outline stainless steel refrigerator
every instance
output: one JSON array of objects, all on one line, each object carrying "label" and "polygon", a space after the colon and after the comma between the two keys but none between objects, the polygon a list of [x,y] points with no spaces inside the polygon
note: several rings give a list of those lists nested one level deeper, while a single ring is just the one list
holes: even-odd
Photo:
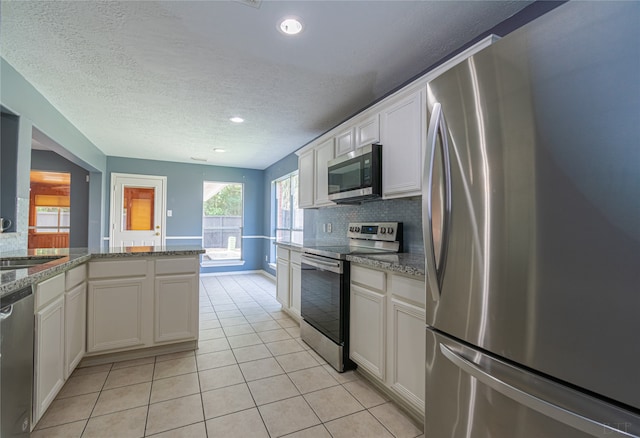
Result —
[{"label": "stainless steel refrigerator", "polygon": [[428,84],[429,125],[424,173],[423,214],[427,280],[426,403],[425,434],[427,438],[552,438],[640,436],[640,2],[567,2],[463,62]]}]

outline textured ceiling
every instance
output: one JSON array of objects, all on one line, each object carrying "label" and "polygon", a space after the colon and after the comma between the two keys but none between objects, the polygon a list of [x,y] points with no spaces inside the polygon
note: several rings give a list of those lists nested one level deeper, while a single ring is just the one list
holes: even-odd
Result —
[{"label": "textured ceiling", "polygon": [[[234,1],[2,1],[1,55],[32,84],[106,155],[193,163],[190,157],[206,158],[209,164],[262,169],[292,152],[420,72],[460,46],[527,6],[529,2],[497,1],[262,1],[258,8]],[[305,27],[301,35],[287,38],[276,29],[279,19],[291,15],[300,17]],[[243,124],[231,124],[229,117],[238,115],[246,120]],[[214,153],[213,148],[224,148],[227,153]]]}]

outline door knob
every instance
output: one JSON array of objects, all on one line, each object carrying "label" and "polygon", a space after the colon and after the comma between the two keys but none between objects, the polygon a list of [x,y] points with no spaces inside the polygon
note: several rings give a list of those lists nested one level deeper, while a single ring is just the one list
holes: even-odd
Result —
[{"label": "door knob", "polygon": [[156,232],[155,235],[158,236],[161,234],[158,232]]}]

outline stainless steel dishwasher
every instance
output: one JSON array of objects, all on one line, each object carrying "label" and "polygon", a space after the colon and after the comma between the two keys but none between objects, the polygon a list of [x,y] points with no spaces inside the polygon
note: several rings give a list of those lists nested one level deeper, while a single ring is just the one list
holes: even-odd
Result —
[{"label": "stainless steel dishwasher", "polygon": [[32,406],[33,352],[34,326],[34,299],[31,286],[3,295],[0,300],[0,437],[4,438],[23,437],[28,437],[30,432],[30,417]]}]

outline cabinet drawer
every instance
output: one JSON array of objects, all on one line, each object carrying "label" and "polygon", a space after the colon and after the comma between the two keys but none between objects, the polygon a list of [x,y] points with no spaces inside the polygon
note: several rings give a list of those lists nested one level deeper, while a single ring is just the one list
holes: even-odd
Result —
[{"label": "cabinet drawer", "polygon": [[290,251],[290,259],[291,263],[301,264],[301,252],[295,251]]},{"label": "cabinet drawer", "polygon": [[36,285],[35,308],[39,309],[59,296],[63,295],[65,290],[65,274],[60,274]]},{"label": "cabinet drawer", "polygon": [[351,265],[351,281],[375,289],[382,291],[386,291],[386,286],[385,273],[381,271],[378,271],[358,266]]},{"label": "cabinet drawer", "polygon": [[143,276],[147,274],[147,260],[142,260],[129,259],[125,260],[109,261],[89,262],[89,278],[105,278],[124,277]]},{"label": "cabinet drawer", "polygon": [[394,274],[390,274],[388,279],[389,283],[389,291],[395,296],[417,304],[424,308],[426,300],[426,296],[425,281]]},{"label": "cabinet drawer", "polygon": [[155,261],[155,271],[157,275],[159,275],[189,273],[195,273],[199,269],[193,257],[185,257],[181,258],[159,259]]},{"label": "cabinet drawer", "polygon": [[290,252],[289,250],[278,246],[276,251],[277,257],[285,260],[289,260],[289,256]]},{"label": "cabinet drawer", "polygon": [[86,280],[86,263],[81,265],[73,268],[66,272],[66,290],[70,290],[79,284]]}]

